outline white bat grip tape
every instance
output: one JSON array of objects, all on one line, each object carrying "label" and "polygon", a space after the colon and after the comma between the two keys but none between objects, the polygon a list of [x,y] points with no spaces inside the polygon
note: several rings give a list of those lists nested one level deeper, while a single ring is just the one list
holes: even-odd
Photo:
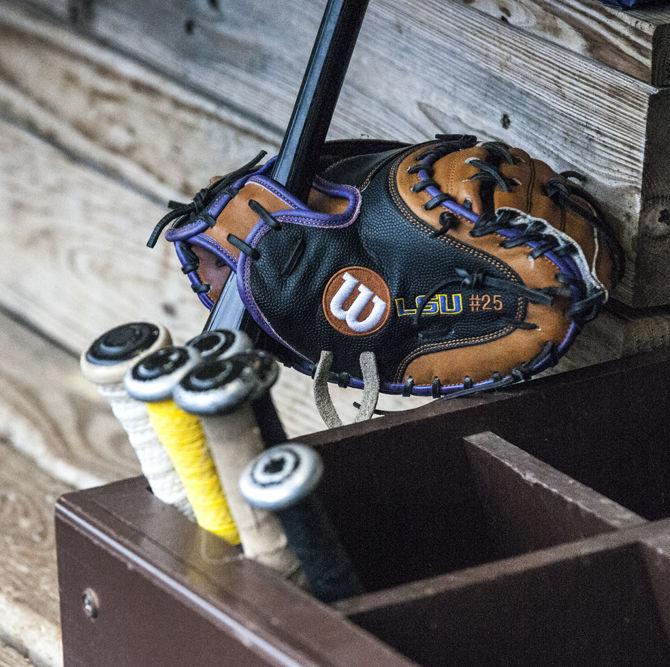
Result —
[{"label": "white bat grip tape", "polygon": [[140,464],[142,471],[155,495],[158,499],[175,507],[190,520],[196,520],[182,484],[165,449],[159,441],[149,421],[146,407],[143,403],[128,396],[123,383],[98,385],[98,391],[109,403],[114,414],[126,432]]}]

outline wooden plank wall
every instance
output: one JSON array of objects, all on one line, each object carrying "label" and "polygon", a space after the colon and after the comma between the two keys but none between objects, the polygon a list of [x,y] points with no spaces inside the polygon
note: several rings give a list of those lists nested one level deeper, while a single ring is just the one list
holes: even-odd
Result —
[{"label": "wooden plank wall", "polygon": [[658,86],[670,85],[670,51],[669,26],[670,12],[667,7],[655,7],[625,12],[603,5],[600,0],[455,0],[458,4],[474,8],[492,17],[582,56],[601,63],[642,81]]},{"label": "wooden plank wall", "polygon": [[[628,272],[616,296],[629,305],[644,306],[670,304],[670,265],[661,261],[670,250],[670,228],[665,221],[670,205],[670,175],[669,158],[670,92],[659,85],[667,74],[670,10],[657,11],[646,21],[606,8],[597,1],[527,0],[494,4],[481,0],[475,10],[464,0],[395,3],[391,0],[372,0],[334,122],[332,136],[388,136],[390,130],[397,139],[417,141],[440,131],[467,131],[521,145],[559,169],[575,169],[589,175],[589,187],[603,200],[628,254]],[[306,57],[324,2],[283,1],[281,13],[271,1],[227,2],[143,2],[141,10],[130,0],[90,3],[90,11],[77,13],[79,27],[237,111],[278,138],[288,118]],[[35,0],[35,4],[56,16],[65,16],[62,1]],[[605,66],[621,60],[624,74]],[[611,38],[616,47],[604,49]]]},{"label": "wooden plank wall", "polygon": [[[143,247],[147,234],[165,210],[165,200],[191,195],[213,174],[231,170],[262,148],[276,151],[325,0],[282,0],[280,12],[267,0],[240,0],[160,2],[34,0],[0,0],[0,215],[5,249],[0,267],[0,383],[0,540],[5,557],[0,565],[0,664],[60,663],[51,517],[53,499],[61,492],[135,474],[138,469],[124,437],[94,392],[79,377],[76,355],[97,333],[121,321],[140,318],[164,322],[180,342],[200,330],[206,315],[191,294],[166,243],[151,252]],[[427,0],[402,3],[374,0],[334,124],[332,136],[389,135],[413,141],[443,130],[468,131],[525,145],[559,168],[578,168],[591,174],[590,185],[606,199],[622,233],[631,265],[619,299],[649,301],[654,282],[670,278],[670,230],[656,221],[668,204],[666,163],[651,164],[667,129],[645,125],[650,108],[661,119],[668,110],[666,13],[616,15],[593,0],[499,0]],[[564,368],[602,360],[670,342],[670,318],[663,309],[643,314],[622,310],[605,314],[587,329]],[[321,428],[309,400],[310,380],[287,371],[275,394],[292,436]],[[597,46],[611,38],[621,42],[623,76],[608,69],[608,50]],[[352,393],[333,389],[346,420],[353,419]],[[381,405],[390,409],[419,405],[390,399]],[[140,10],[149,20],[141,26],[127,19]],[[548,72],[554,72],[550,90],[541,88]],[[639,190],[644,175],[652,173],[647,190]]]}]

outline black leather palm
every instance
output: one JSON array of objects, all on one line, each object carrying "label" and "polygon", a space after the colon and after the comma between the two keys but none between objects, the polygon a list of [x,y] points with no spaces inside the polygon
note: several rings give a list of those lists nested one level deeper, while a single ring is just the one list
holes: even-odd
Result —
[{"label": "black leather palm", "polygon": [[[476,258],[448,235],[435,238],[430,227],[415,216],[402,204],[396,204],[391,194],[394,168],[409,149],[400,144],[378,142],[370,144],[336,142],[322,161],[322,176],[333,182],[353,185],[362,189],[362,207],[358,219],[349,227],[338,229],[320,229],[285,223],[280,232],[266,235],[257,246],[261,256],[251,267],[251,287],[258,306],[281,337],[313,362],[317,361],[322,350],[335,350],[334,371],[360,377],[358,357],[362,351],[372,350],[376,353],[380,374],[384,381],[402,381],[403,367],[422,345],[431,344],[430,351],[474,344],[484,336],[490,339],[508,334],[513,328],[498,316],[518,317],[519,297],[502,294],[504,309],[500,312],[469,312],[469,299],[474,292],[456,285],[440,291],[462,293],[464,311],[458,315],[422,316],[418,327],[411,316],[398,317],[394,299],[401,298],[411,305],[417,295],[425,295],[458,268],[474,272],[485,268],[488,275],[505,278],[493,261],[486,262],[481,253]],[[338,270],[356,266],[372,269],[386,281],[391,293],[390,316],[380,331],[368,335],[352,336],[340,333],[327,321],[322,304],[324,290],[329,280]],[[300,259],[286,271],[287,259],[301,253]],[[354,157],[342,159],[347,152]]]}]

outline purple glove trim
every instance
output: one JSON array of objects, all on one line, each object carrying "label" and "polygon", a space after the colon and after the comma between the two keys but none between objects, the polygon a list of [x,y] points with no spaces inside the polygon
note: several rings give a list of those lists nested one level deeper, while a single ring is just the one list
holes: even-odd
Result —
[{"label": "purple glove trim", "polygon": [[214,306],[215,305],[211,298],[205,293],[198,293],[198,296],[202,304],[209,310],[211,310]]},{"label": "purple glove trim", "polygon": [[[242,178],[230,187],[237,189],[249,182],[258,184],[273,194],[290,207],[285,211],[276,212],[272,214],[283,221],[318,228],[341,228],[352,224],[359,215],[361,203],[361,196],[359,191],[351,186],[335,184],[318,177],[314,179],[314,187],[321,192],[332,197],[346,199],[348,203],[347,207],[343,213],[335,215],[314,211],[305,207],[305,204],[281,188],[272,180],[264,176],[259,171],[252,176]],[[207,230],[210,226],[203,220],[198,219],[179,228],[169,230],[166,234],[166,239],[171,242],[184,241]],[[212,217],[216,218],[231,199],[230,195],[222,194],[211,204],[207,210]],[[261,171],[265,171],[265,164]]]},{"label": "purple glove trim", "polygon": [[[238,290],[245,307],[260,328],[300,359],[304,360],[305,365],[295,364],[295,369],[311,377],[314,364],[279,336],[261,312],[256,303],[251,290],[251,263],[245,255],[241,255],[238,262],[237,282]],[[579,277],[574,261],[567,257],[558,257],[549,252],[546,254],[561,272],[565,273],[568,277]],[[255,247],[270,230],[262,221],[257,223],[245,240],[250,246]],[[558,349],[558,354],[561,355],[570,347],[579,328],[573,321]],[[552,365],[552,354],[547,354],[534,360],[531,372],[536,373]],[[406,390],[404,383],[381,383],[381,390],[386,393],[401,394]],[[441,385],[440,394],[446,396],[466,389],[463,383],[451,385]],[[415,385],[410,394],[420,396],[430,396],[433,392],[433,385]],[[293,222],[292,218],[303,211],[293,211],[289,214],[275,213],[274,216],[283,222]],[[474,388],[483,390],[497,384],[492,378],[473,384]],[[348,386],[363,390],[364,384],[361,378],[350,377]],[[314,218],[310,211],[304,211],[307,215],[298,217],[296,224],[309,224],[309,220]],[[575,284],[570,287],[577,299],[580,295],[580,290]],[[472,216],[477,219],[477,215],[464,208],[468,215],[468,220]],[[503,377],[503,381],[507,380],[511,383],[513,376],[508,375]],[[360,205],[359,200],[353,220],[356,219]],[[346,218],[346,213],[338,217]],[[265,187],[266,183],[259,183]],[[532,247],[537,244],[528,244]]]},{"label": "purple glove trim", "polygon": [[358,217],[362,201],[361,195],[358,189],[352,186],[337,184],[325,180],[319,177],[315,177],[313,187],[327,196],[348,200],[347,208],[341,213],[336,215],[315,211],[306,207],[305,204],[278,186],[275,182],[268,178],[255,176],[249,179],[265,188],[292,208],[287,211],[280,211],[273,214],[273,216],[283,222],[288,222],[316,228],[343,228],[352,224]]},{"label": "purple glove trim", "polygon": [[[192,287],[198,287],[203,284],[196,270],[186,272],[186,274]],[[205,292],[196,291],[197,295],[202,304],[210,310],[213,306],[213,302]],[[179,244],[176,244],[175,247],[178,258],[181,264],[184,266],[190,261],[183,252]]]},{"label": "purple glove trim", "polygon": [[234,271],[237,271],[237,263],[232,254],[211,237],[205,234],[199,234],[189,239],[189,243],[190,243],[210,252],[223,261]]},{"label": "purple glove trim", "polygon": [[[559,257],[554,253],[550,251],[544,254],[557,268],[569,278],[581,278],[576,262],[568,257]],[[454,201],[449,200],[442,203],[441,206],[461,216],[473,223],[477,222],[480,216]],[[558,349],[561,356],[570,347],[578,330],[573,321]],[[497,233],[507,238],[517,238],[522,232],[513,228],[497,230]],[[575,302],[584,296],[578,285],[572,284],[570,288]],[[424,190],[432,197],[442,194],[441,190],[434,186],[429,186]],[[434,161],[429,153],[421,162],[422,166],[430,167]],[[431,179],[430,173],[422,169],[417,173],[420,180]],[[540,244],[536,241],[525,244],[532,249],[537,248]]]},{"label": "purple glove trim", "polygon": [[[473,223],[477,222],[479,215],[453,200],[447,200],[440,205],[453,213],[463,217]],[[430,156],[434,156],[438,157],[438,153],[428,153],[420,163],[421,167],[429,168],[431,167],[436,160]],[[434,186],[429,186],[424,191],[429,194],[431,198],[443,194],[441,190]],[[422,169],[418,173],[419,180],[430,180],[431,176],[429,171]]]},{"label": "purple glove trim", "polygon": [[[195,220],[180,227],[168,230],[165,236],[166,240],[173,242],[189,239],[193,235],[202,233],[210,227],[204,220],[196,218]],[[270,170],[276,158],[273,158],[249,175],[240,178],[229,186],[230,190],[239,190],[252,176],[264,174]],[[216,218],[231,199],[230,194],[224,192],[219,195],[209,206],[206,210],[209,215]]]},{"label": "purple glove trim", "polygon": [[[318,228],[341,228],[353,224],[358,217],[362,200],[360,192],[355,187],[333,183],[317,177],[313,187],[328,196],[346,199],[349,203],[342,214],[333,215],[312,210],[265,175],[273,164],[274,158],[255,172],[236,181],[230,188],[238,189],[248,182],[252,182],[269,191],[287,205],[288,209],[271,214],[280,222]],[[251,262],[244,253],[237,260],[213,238],[203,233],[209,226],[202,220],[196,220],[188,225],[168,232],[167,237],[169,241],[185,240],[210,252],[223,261],[237,274],[228,280],[235,279],[242,302],[258,326],[295,356],[297,370],[307,375],[313,375],[314,363],[282,339],[259,309],[251,290]],[[538,356],[529,366],[533,374],[549,368],[570,346],[580,328],[572,322],[561,344]],[[490,378],[476,383],[466,390],[465,384],[441,385],[439,394],[446,396],[464,391],[501,387],[516,381],[515,376],[508,375],[494,380]],[[568,278],[580,279],[578,265],[568,256],[559,257],[550,251],[543,254]],[[448,200],[440,205],[474,224],[480,219],[477,214],[454,201]],[[259,219],[245,240],[252,247],[256,247],[270,230],[265,223]],[[223,192],[207,209],[211,217],[217,217],[232,198]],[[404,383],[382,383],[381,390],[388,393],[401,394],[407,389]],[[433,385],[414,385],[411,391],[412,395],[429,396],[433,394]],[[521,232],[511,228],[497,230],[499,234],[508,238],[517,237]],[[348,385],[359,390],[364,388],[363,379],[351,377]],[[583,296],[579,284],[571,283],[570,288],[576,301]],[[192,285],[202,285],[197,271],[186,273]],[[204,306],[211,309],[214,304],[205,293],[197,293]],[[442,194],[438,187],[430,186],[424,190],[432,197]],[[422,162],[422,166],[430,166],[434,161],[429,154]],[[177,245],[177,253],[183,265],[188,261]],[[422,179],[428,178],[428,172],[421,170],[418,175]],[[526,244],[529,248],[538,247],[538,243],[531,242]]]},{"label": "purple glove trim", "polygon": [[[187,240],[192,236],[206,231],[209,227],[208,223],[204,219],[197,218],[191,222],[176,228],[172,228],[166,232],[165,237],[167,241],[172,242]],[[207,212],[215,218],[220,214],[215,212],[217,209],[222,210],[225,205],[229,202],[232,197],[228,194],[224,194],[219,197],[207,208]],[[232,188],[245,179],[241,179],[231,186]]]},{"label": "purple glove trim", "polygon": [[[330,196],[347,199],[349,203],[343,213],[335,215],[313,211],[305,208],[302,202],[280,187],[271,179],[260,176],[254,176],[248,181],[256,183],[271,192],[289,206],[300,208],[273,213],[273,217],[281,222],[321,228],[341,228],[351,225],[358,218],[362,200],[361,194],[355,187],[336,184],[317,177],[314,181],[314,187],[325,194]],[[244,254],[240,254],[237,265],[237,281],[238,291],[245,307],[259,327],[293,353],[297,357],[311,363],[309,359],[283,340],[270,324],[256,304],[251,287],[251,263]],[[252,229],[244,241],[252,247],[256,247],[269,230],[266,224],[261,220]]]}]

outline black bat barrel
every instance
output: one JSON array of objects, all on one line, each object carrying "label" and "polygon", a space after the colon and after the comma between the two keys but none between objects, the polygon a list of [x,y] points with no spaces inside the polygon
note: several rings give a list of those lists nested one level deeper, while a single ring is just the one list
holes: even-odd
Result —
[{"label": "black bat barrel", "polygon": [[294,443],[285,443],[269,449],[250,463],[240,477],[240,490],[243,496],[252,507],[272,511],[279,518],[290,545],[300,561],[314,596],[324,602],[331,602],[363,593],[364,589],[320,502],[314,492],[322,477],[323,465],[320,457],[312,448]]},{"label": "black bat barrel", "polygon": [[325,10],[287,130],[277,159],[272,172],[272,177],[285,186],[287,190],[306,202],[320,155],[367,7],[369,0],[329,0]]}]

